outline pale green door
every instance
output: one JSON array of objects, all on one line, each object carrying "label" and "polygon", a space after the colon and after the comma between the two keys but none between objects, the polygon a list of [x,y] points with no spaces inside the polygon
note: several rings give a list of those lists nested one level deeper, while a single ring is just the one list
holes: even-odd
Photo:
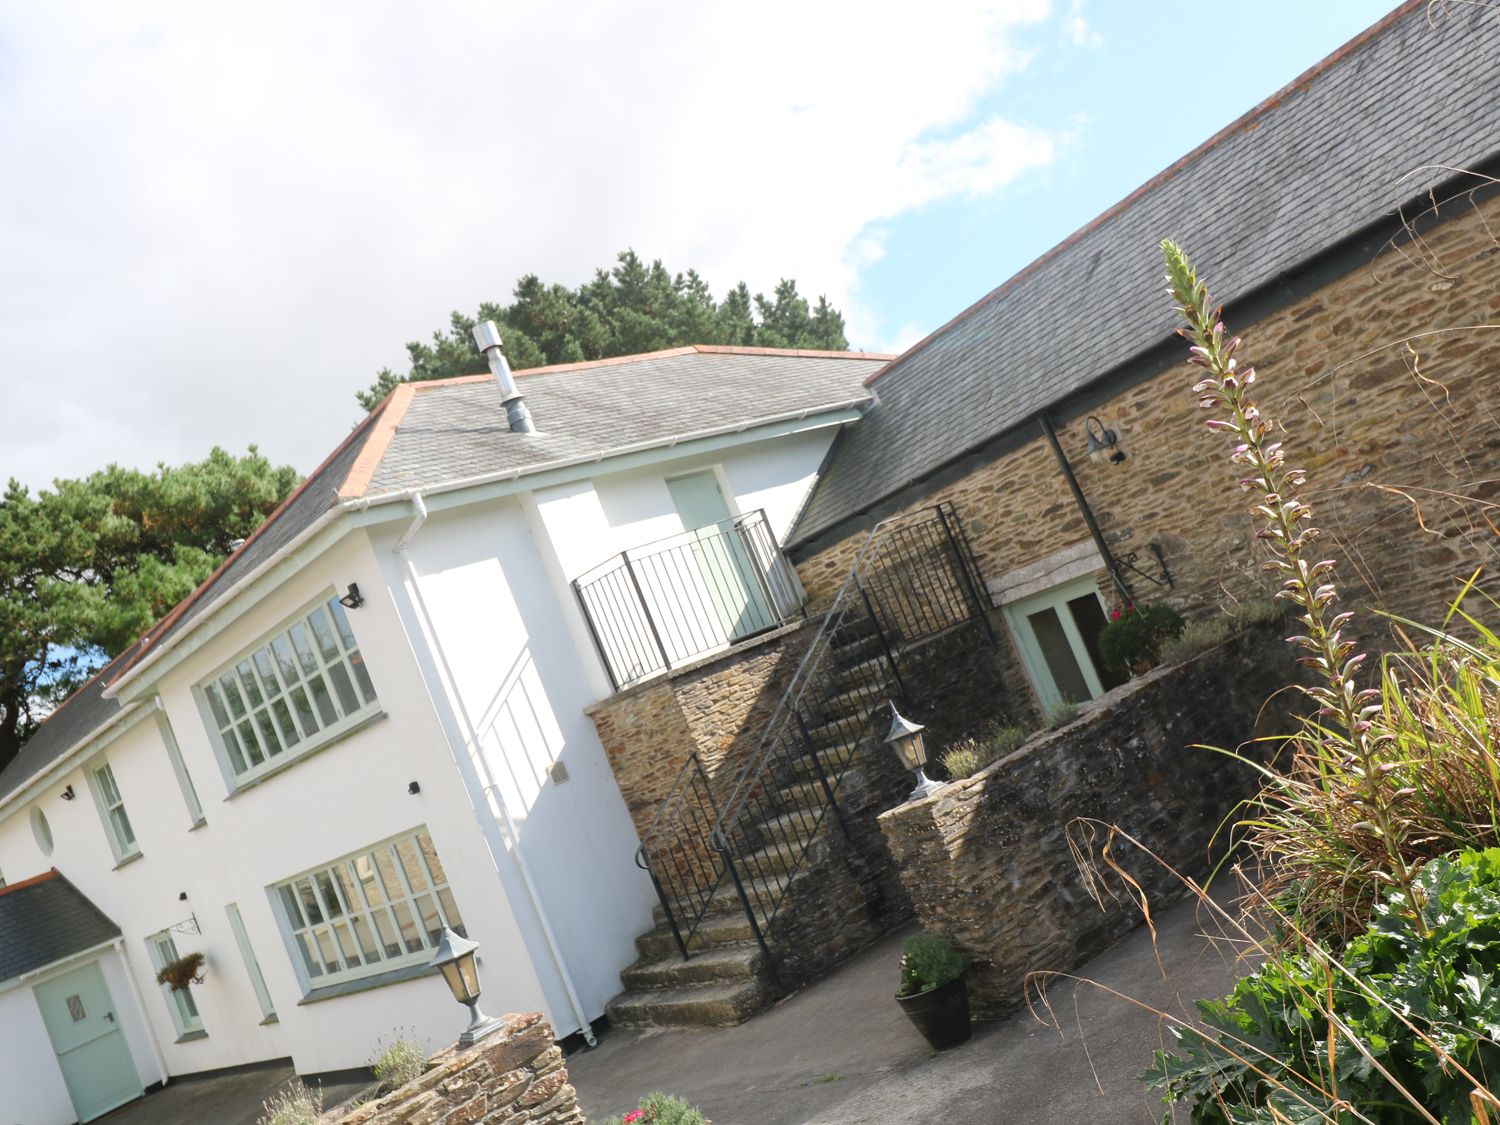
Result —
[{"label": "pale green door", "polygon": [[732,516],[715,472],[709,470],[667,480],[667,485],[685,530],[696,534],[691,547],[701,585],[696,594],[705,601],[722,634],[721,643],[729,643],[768,628],[776,623],[749,555],[732,522]]},{"label": "pale green door", "polygon": [[1097,647],[1098,636],[1106,623],[1103,601],[1093,578],[1082,578],[1006,605],[1004,611],[1015,635],[1022,658],[1045,709],[1066,702],[1083,704],[1123,681],[1104,668]]},{"label": "pale green door", "polygon": [[119,1022],[119,1017],[97,961],[35,986],[33,990],[78,1118],[84,1123],[142,1095],[143,1089]]}]

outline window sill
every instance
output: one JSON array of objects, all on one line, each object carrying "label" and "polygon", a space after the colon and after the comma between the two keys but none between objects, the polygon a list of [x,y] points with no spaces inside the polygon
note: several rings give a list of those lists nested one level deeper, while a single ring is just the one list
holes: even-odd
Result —
[{"label": "window sill", "polygon": [[208,1038],[208,1033],[202,1029],[198,1029],[185,1032],[174,1041],[175,1044],[183,1044]]},{"label": "window sill", "polygon": [[144,858],[144,852],[138,851],[128,856],[122,858],[113,866],[112,870],[119,870],[128,865]]},{"label": "window sill", "polygon": [[222,800],[229,801],[307,760],[339,744],[375,723],[388,718],[388,714],[382,710],[370,715],[313,748],[278,763],[273,767],[235,786]]},{"label": "window sill", "polygon": [[206,817],[200,817],[194,821],[187,831],[190,833],[206,826],[208,822],[207,823]]},{"label": "window sill", "polygon": [[440,971],[424,962],[372,975],[326,985],[312,989],[298,1003],[298,1007],[402,983],[429,975],[439,975]]},{"label": "window sill", "polygon": [[279,1023],[279,1018],[277,1014],[273,1012],[260,1021],[259,1026],[270,1026]]}]

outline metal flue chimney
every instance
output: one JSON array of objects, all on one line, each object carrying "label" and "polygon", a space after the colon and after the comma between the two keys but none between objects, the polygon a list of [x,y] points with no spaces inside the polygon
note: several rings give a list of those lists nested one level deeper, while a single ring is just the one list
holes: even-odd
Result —
[{"label": "metal flue chimney", "polygon": [[492,321],[486,320],[475,325],[471,333],[477,345],[484,354],[500,388],[510,430],[517,433],[532,434],[536,432],[530,413],[516,384],[502,350],[502,341],[497,325]]}]

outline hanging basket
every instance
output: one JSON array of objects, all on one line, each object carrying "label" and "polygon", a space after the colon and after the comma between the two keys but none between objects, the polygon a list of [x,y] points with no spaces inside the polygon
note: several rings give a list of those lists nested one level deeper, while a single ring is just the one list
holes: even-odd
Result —
[{"label": "hanging basket", "polygon": [[163,966],[157,974],[156,981],[174,991],[183,991],[193,984],[202,984],[204,980],[203,973],[205,958],[203,953],[195,951],[185,955]]}]

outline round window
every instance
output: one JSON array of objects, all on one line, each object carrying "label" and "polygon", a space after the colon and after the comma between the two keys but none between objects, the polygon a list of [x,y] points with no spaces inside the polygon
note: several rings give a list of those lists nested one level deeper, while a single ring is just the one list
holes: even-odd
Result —
[{"label": "round window", "polygon": [[44,855],[50,856],[53,851],[54,843],[51,829],[46,816],[39,807],[33,807],[30,816],[32,829],[38,845]]}]

